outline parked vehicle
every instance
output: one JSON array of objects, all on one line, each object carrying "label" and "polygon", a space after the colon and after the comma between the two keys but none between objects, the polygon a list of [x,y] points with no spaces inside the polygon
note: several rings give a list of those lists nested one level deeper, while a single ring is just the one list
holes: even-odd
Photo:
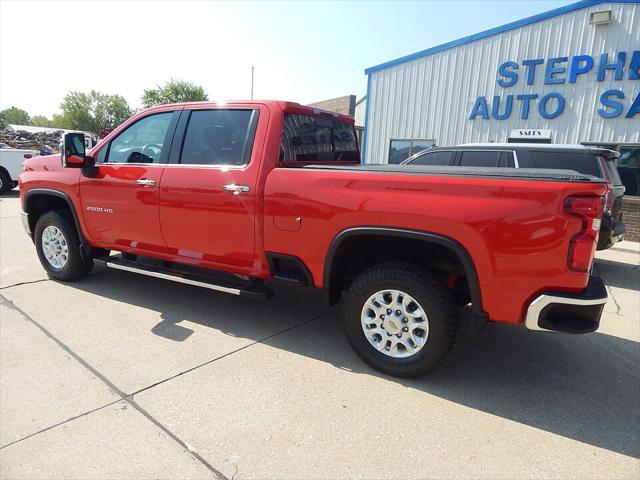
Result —
[{"label": "parked vehicle", "polygon": [[28,159],[20,179],[24,226],[33,239],[41,264],[51,277],[63,281],[80,280],[97,261],[113,268],[253,298],[270,298],[272,282],[323,289],[328,304],[343,302],[343,327],[356,353],[372,367],[387,374],[406,377],[425,374],[445,360],[459,332],[458,306],[471,302],[472,331],[489,321],[526,325],[528,329],[580,333],[596,331],[607,295],[602,279],[590,274],[607,187],[606,181],[574,172],[507,168],[478,169],[360,165],[353,118],[283,101],[251,101],[224,103],[192,103],[160,106],[141,112],[108,135],[92,152],[85,152],[81,134],[65,135],[63,154]]},{"label": "parked vehicle", "polygon": [[424,150],[406,159],[403,163],[409,165],[439,165],[480,167],[557,169],[572,170],[587,175],[591,175],[605,179],[610,186],[610,190],[606,195],[606,200],[597,249],[601,250],[609,248],[619,241],[623,240],[625,232],[625,225],[622,219],[622,202],[625,189],[617,169],[617,161],[619,153],[613,150],[576,145],[540,144],[524,144],[508,143],[504,144],[485,143],[481,144],[465,144],[454,147],[441,147]]},{"label": "parked vehicle", "polygon": [[27,150],[11,148],[0,148],[0,194],[3,194],[14,188],[18,185],[18,177],[22,170],[22,164],[25,160],[37,155],[38,155],[38,152],[34,150]]}]

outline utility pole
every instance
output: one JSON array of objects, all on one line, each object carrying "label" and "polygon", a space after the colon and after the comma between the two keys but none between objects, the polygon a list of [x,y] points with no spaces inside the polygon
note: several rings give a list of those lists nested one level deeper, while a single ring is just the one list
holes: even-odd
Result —
[{"label": "utility pole", "polygon": [[251,66],[251,100],[253,100],[254,96],[254,66]]}]

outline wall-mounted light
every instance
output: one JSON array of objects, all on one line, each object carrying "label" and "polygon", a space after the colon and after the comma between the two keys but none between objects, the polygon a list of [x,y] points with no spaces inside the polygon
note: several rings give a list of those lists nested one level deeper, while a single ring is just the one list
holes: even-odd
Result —
[{"label": "wall-mounted light", "polygon": [[590,24],[595,25],[609,24],[612,20],[612,10],[607,10],[605,11],[590,12]]}]

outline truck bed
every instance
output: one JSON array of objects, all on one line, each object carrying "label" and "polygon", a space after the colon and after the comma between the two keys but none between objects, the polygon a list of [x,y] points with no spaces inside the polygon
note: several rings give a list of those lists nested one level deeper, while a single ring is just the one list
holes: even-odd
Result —
[{"label": "truck bed", "polygon": [[436,176],[469,177],[482,177],[486,178],[568,182],[593,183],[605,183],[605,181],[594,176],[582,174],[573,170],[539,169],[506,168],[502,167],[474,167],[440,166],[408,165],[370,164],[366,165],[350,165],[338,166],[310,165],[303,168],[308,169],[354,171],[381,173],[387,174],[391,173],[413,175]]}]

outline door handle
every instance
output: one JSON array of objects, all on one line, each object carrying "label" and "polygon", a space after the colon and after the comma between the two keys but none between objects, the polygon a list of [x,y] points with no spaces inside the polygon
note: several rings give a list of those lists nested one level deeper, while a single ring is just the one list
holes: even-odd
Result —
[{"label": "door handle", "polygon": [[237,195],[242,192],[247,192],[250,190],[249,186],[232,184],[227,184],[229,185],[224,185],[223,190],[233,192],[234,195]]},{"label": "door handle", "polygon": [[156,181],[152,179],[141,178],[141,179],[136,180],[136,182],[138,185],[149,186],[154,186],[156,183]]}]

